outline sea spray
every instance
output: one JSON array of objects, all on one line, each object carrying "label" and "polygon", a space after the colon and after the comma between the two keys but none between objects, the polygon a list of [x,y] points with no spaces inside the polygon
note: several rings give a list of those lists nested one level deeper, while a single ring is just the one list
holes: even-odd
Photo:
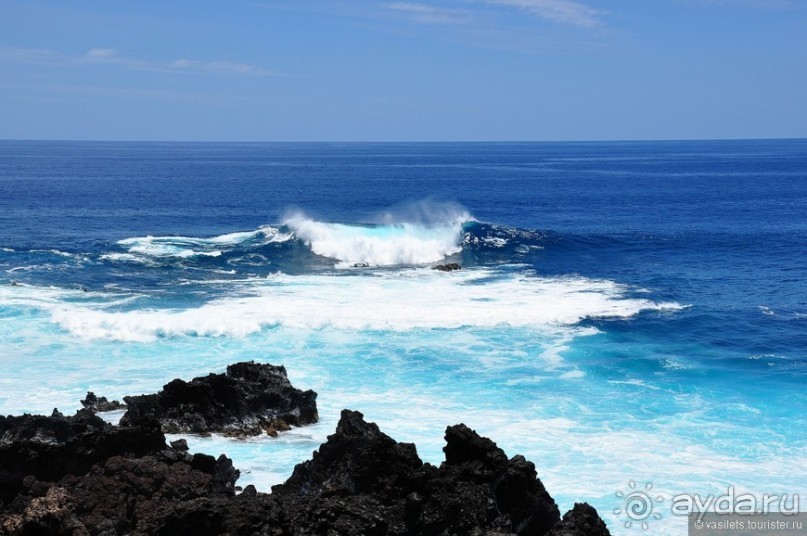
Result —
[{"label": "sea spray", "polygon": [[299,214],[286,219],[285,224],[317,254],[338,260],[341,267],[363,264],[374,266],[420,265],[438,262],[447,256],[461,251],[460,243],[462,230],[461,222],[444,223],[431,226],[409,223],[397,223],[382,225],[353,225],[318,222]]}]

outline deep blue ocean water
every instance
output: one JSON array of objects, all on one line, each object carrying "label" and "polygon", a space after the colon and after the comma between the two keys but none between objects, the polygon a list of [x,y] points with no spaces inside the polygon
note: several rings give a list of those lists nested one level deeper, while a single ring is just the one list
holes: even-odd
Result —
[{"label": "deep blue ocean water", "polygon": [[[0,413],[71,411],[88,389],[110,397],[154,391],[177,375],[188,379],[246,358],[285,365],[295,386],[317,390],[322,421],[272,440],[192,439],[191,447],[232,456],[243,471],[242,481],[264,488],[281,481],[332,431],[342,407],[359,410],[396,439],[415,442],[423,459],[439,464],[444,426],[463,421],[497,441],[509,454],[524,453],[564,511],[583,499],[597,507],[615,534],[642,532],[637,523],[628,529],[615,492],[650,483],[667,501],[677,493],[721,493],[730,485],[753,494],[807,492],[807,140],[574,143],[344,144],[0,142]],[[685,521],[658,505],[651,533],[685,534]],[[445,274],[429,268],[440,262],[461,262],[463,270]]]}]

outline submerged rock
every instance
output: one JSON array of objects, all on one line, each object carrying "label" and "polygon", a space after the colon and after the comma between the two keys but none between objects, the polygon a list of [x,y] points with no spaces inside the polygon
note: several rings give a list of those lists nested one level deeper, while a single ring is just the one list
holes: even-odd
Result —
[{"label": "submerged rock", "polygon": [[289,381],[284,367],[250,362],[243,362],[228,366],[225,374],[212,374],[186,382],[178,378],[165,385],[157,394],[123,397],[129,409],[121,420],[121,425],[127,426],[141,418],[150,417],[159,420],[165,433],[189,433],[206,435],[212,433],[220,433],[232,436],[276,435],[292,426],[299,426],[317,422],[316,393],[310,390],[304,391],[294,388]]},{"label": "submerged rock", "polygon": [[106,397],[97,397],[92,391],[88,391],[86,397],[81,402],[83,407],[94,412],[102,412],[113,411],[122,409],[126,409],[127,406],[116,400],[108,401]]},{"label": "submerged rock", "polygon": [[459,270],[463,267],[457,263],[449,263],[433,266],[432,269],[445,272]]}]

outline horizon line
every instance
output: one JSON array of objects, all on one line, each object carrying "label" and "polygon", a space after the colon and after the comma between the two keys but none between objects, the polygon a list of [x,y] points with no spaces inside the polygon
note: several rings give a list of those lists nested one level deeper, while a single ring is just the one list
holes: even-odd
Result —
[{"label": "horizon line", "polygon": [[650,138],[578,139],[490,140],[342,140],[217,140],[145,139],[90,139],[68,138],[61,139],[51,138],[0,138],[0,143],[11,142],[81,143],[141,143],[146,144],[153,143],[168,144],[172,143],[181,144],[195,143],[202,144],[456,144],[460,143],[479,144],[492,144],[496,143],[513,144],[546,143],[664,143],[687,142],[756,141],[807,141],[807,136],[802,137],[744,137],[698,138]]}]

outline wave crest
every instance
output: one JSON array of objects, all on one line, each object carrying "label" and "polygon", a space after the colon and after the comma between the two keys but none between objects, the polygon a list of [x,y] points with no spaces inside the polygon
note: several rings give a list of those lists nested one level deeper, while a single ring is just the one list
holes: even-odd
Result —
[{"label": "wave crest", "polygon": [[102,255],[102,259],[110,261],[136,261],[147,263],[177,259],[181,261],[226,256],[230,253],[241,256],[262,251],[262,247],[275,243],[290,243],[291,248],[302,247],[319,256],[337,260],[337,268],[361,264],[371,266],[423,265],[437,262],[461,251],[464,237],[463,226],[473,219],[467,210],[456,204],[425,201],[397,207],[370,219],[369,224],[332,223],[315,220],[300,212],[289,214],[278,227],[264,226],[252,231],[235,232],[212,237],[164,236],[151,236],[127,238],[116,243],[125,250]]},{"label": "wave crest", "polygon": [[629,289],[611,281],[572,277],[539,277],[532,274],[506,274],[489,270],[466,270],[447,276],[429,269],[410,269],[402,271],[357,275],[325,275],[291,276],[280,274],[237,286],[238,295],[218,299],[193,309],[142,309],[114,311],[88,303],[74,304],[53,297],[43,289],[44,297],[31,295],[20,303],[47,310],[51,320],[67,331],[81,338],[148,342],[158,338],[183,336],[244,337],[275,326],[297,329],[386,330],[402,332],[417,329],[456,329],[465,327],[492,328],[500,326],[537,329],[552,333],[581,328],[577,324],[585,318],[628,318],[646,310],[677,310],[681,305],[628,297]]},{"label": "wave crest", "polygon": [[462,248],[463,223],[471,217],[467,213],[451,214],[450,218],[429,222],[412,222],[404,221],[373,225],[357,225],[320,222],[298,213],[286,218],[284,224],[316,254],[341,261],[337,266],[349,266],[361,263],[372,266],[418,265],[438,262],[447,256],[460,252]]}]

